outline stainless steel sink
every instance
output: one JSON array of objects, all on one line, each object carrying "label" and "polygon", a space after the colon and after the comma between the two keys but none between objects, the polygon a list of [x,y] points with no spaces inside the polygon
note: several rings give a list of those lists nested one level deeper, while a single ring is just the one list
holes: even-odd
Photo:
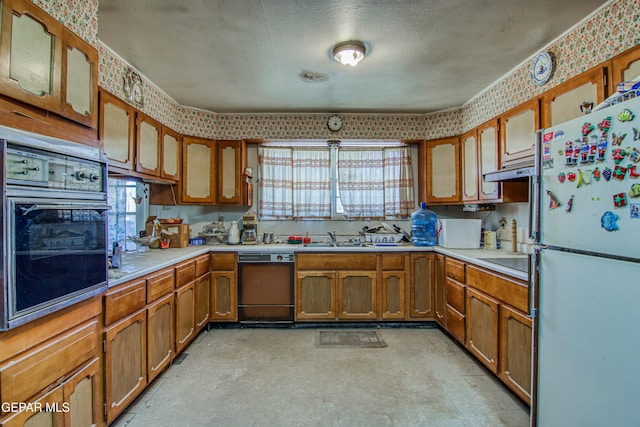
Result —
[{"label": "stainless steel sink", "polygon": [[313,242],[311,243],[305,243],[304,246],[307,247],[335,247],[335,244],[326,242]]},{"label": "stainless steel sink", "polygon": [[480,260],[486,261],[495,264],[510,268],[527,273],[529,269],[529,259],[526,257],[511,258],[503,257],[496,257],[492,258],[477,258]]}]

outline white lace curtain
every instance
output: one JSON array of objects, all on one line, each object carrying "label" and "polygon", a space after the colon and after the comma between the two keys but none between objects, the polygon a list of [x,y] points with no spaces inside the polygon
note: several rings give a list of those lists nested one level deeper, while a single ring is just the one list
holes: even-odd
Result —
[{"label": "white lace curtain", "polygon": [[330,153],[329,148],[312,149],[281,147],[259,147],[259,163],[261,180],[260,185],[260,216],[264,218],[286,219],[309,218],[331,218],[331,186]]},{"label": "white lace curtain", "polygon": [[[285,219],[314,218],[330,218],[332,213],[331,152],[328,148],[268,147],[259,147],[258,153],[260,173],[260,218]],[[410,152],[409,147],[393,147],[378,149],[361,149],[339,148],[337,159],[337,189],[346,214],[351,218],[380,218],[391,219],[409,216],[414,206],[413,183]]]},{"label": "white lace curtain", "polygon": [[409,216],[414,206],[413,181],[410,151],[409,147],[392,147],[375,150],[342,148],[338,151],[338,177],[340,197],[345,210],[350,218],[381,218],[390,219]]}]

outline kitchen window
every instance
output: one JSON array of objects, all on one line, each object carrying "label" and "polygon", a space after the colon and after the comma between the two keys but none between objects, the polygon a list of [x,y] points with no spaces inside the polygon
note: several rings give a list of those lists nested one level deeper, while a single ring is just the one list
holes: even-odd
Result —
[{"label": "kitchen window", "polygon": [[146,185],[132,180],[120,179],[109,179],[108,184],[108,203],[111,208],[109,212],[108,223],[108,233],[109,249],[116,242],[124,246],[126,250],[136,250],[135,243],[127,240],[127,236],[138,236],[138,230],[144,230],[144,223],[146,219],[147,194]]},{"label": "kitchen window", "polygon": [[264,145],[259,147],[260,196],[259,211],[261,219],[397,219],[409,217],[414,205],[413,182],[410,148],[403,144],[377,144],[373,146],[362,144],[343,144],[333,143],[328,146],[288,146]]}]

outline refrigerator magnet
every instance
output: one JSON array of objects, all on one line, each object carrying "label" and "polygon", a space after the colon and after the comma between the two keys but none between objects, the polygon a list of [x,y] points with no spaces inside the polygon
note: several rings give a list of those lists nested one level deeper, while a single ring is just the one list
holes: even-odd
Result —
[{"label": "refrigerator magnet", "polygon": [[567,201],[567,205],[565,210],[568,214],[569,213],[572,211],[574,196],[575,195],[571,195],[570,199]]},{"label": "refrigerator magnet", "polygon": [[627,170],[628,169],[619,165],[614,166],[613,177],[619,180],[623,180],[626,174]]},{"label": "refrigerator magnet", "polygon": [[617,117],[620,122],[628,122],[633,120],[635,116],[633,112],[632,112],[628,109],[623,109],[618,115]]},{"label": "refrigerator magnet", "polygon": [[555,209],[561,206],[561,205],[560,201],[556,198],[550,190],[545,191],[550,198],[550,199],[549,209]]},{"label": "refrigerator magnet", "polygon": [[600,167],[596,167],[593,171],[593,177],[595,180],[596,181],[600,181],[601,175],[602,177],[602,173],[599,168]]},{"label": "refrigerator magnet", "polygon": [[629,177],[634,179],[640,177],[640,172],[638,172],[637,167],[637,165],[628,164],[627,168],[629,172]]},{"label": "refrigerator magnet", "polygon": [[636,183],[631,186],[631,188],[629,194],[631,198],[636,198],[640,197],[640,184],[638,183]]},{"label": "refrigerator magnet", "polygon": [[614,132],[613,134],[612,132],[612,146],[616,145],[619,146],[620,146],[627,134],[626,133],[624,134],[619,135]]},{"label": "refrigerator magnet", "polygon": [[640,217],[640,204],[638,203],[634,203],[630,204],[630,218],[635,219],[639,219]]},{"label": "refrigerator magnet", "polygon": [[633,135],[634,133],[633,140],[636,141],[640,141],[640,132],[637,127],[636,129],[634,126],[633,131]]},{"label": "refrigerator magnet", "polygon": [[617,224],[617,220],[619,219],[619,216],[610,211],[606,211],[601,217],[601,227],[610,232],[618,230],[619,228]]},{"label": "refrigerator magnet", "polygon": [[614,205],[617,208],[627,206],[627,200],[626,193],[618,193],[613,195],[613,199]]},{"label": "refrigerator magnet", "polygon": [[604,180],[609,181],[612,175],[612,171],[609,167],[605,167],[603,171],[602,172],[602,176],[606,179]]}]

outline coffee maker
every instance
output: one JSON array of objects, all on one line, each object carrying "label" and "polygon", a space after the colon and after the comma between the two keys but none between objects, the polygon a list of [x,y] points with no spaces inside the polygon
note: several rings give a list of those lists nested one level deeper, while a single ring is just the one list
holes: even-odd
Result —
[{"label": "coffee maker", "polygon": [[258,224],[257,215],[254,213],[250,214],[246,214],[242,216],[242,225],[243,233],[242,244],[258,244],[258,237]]}]

